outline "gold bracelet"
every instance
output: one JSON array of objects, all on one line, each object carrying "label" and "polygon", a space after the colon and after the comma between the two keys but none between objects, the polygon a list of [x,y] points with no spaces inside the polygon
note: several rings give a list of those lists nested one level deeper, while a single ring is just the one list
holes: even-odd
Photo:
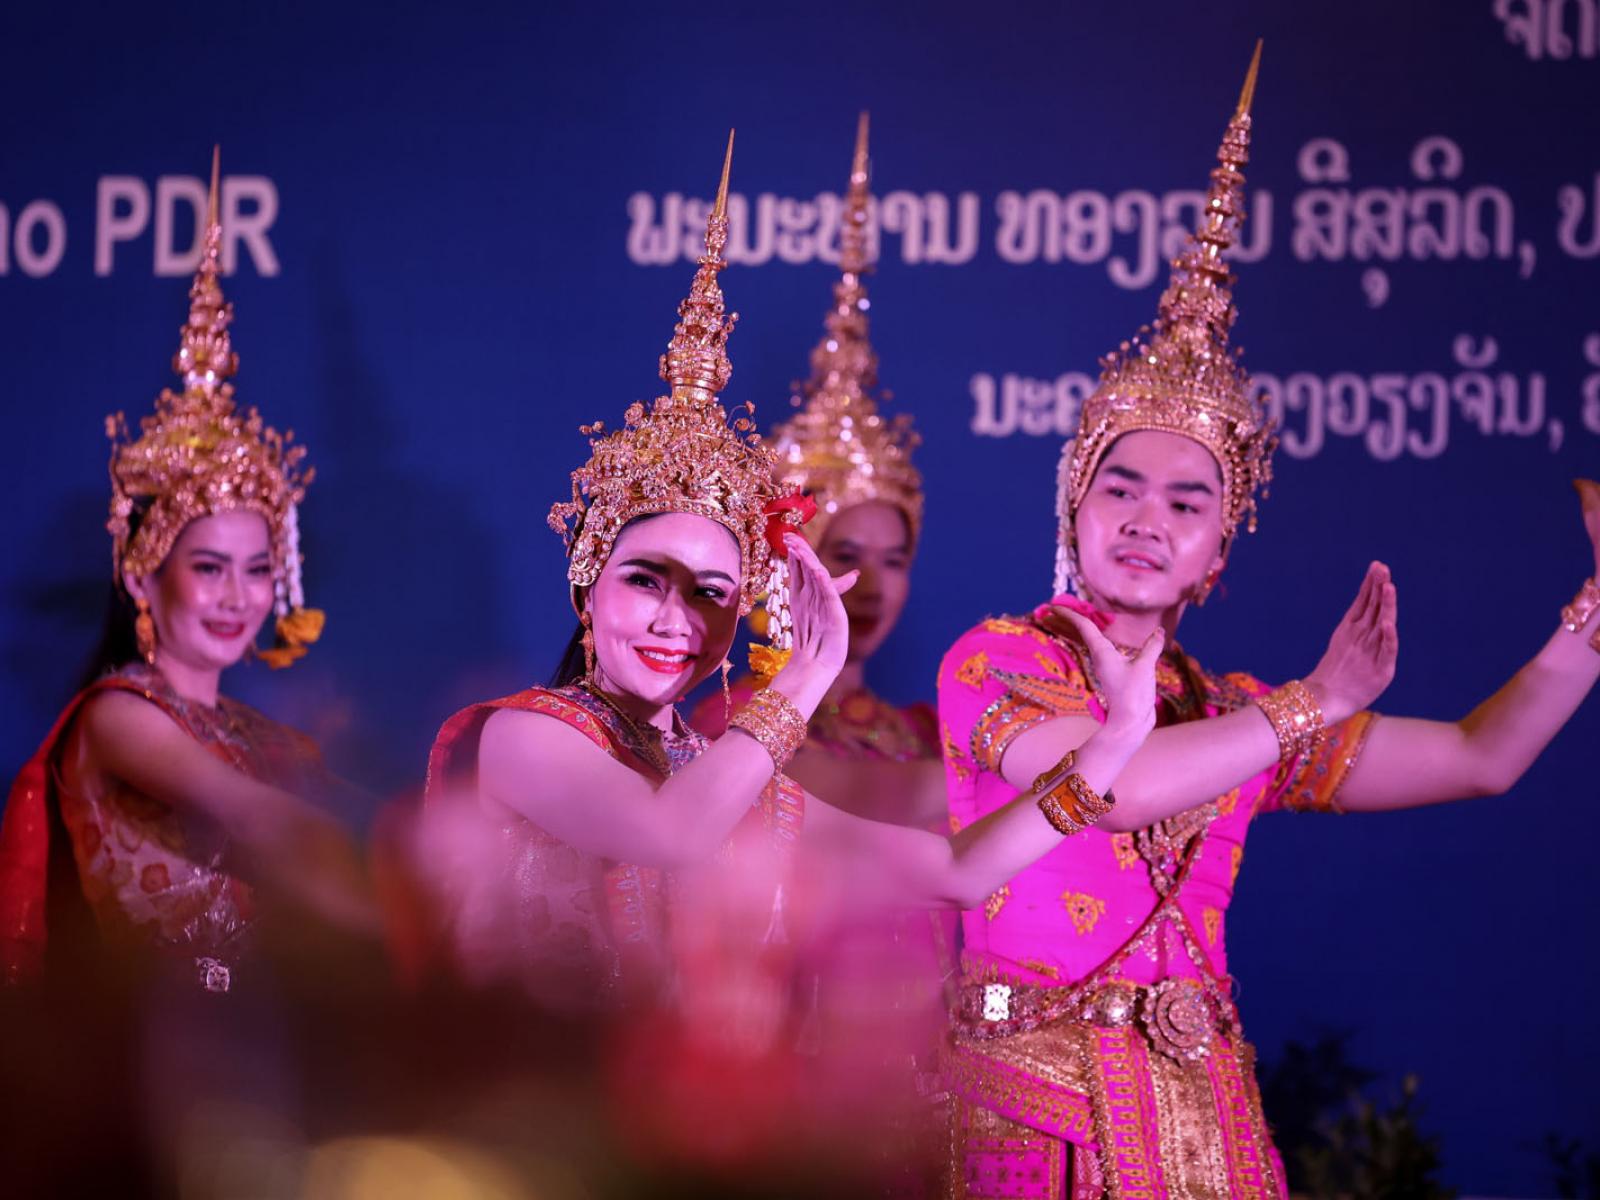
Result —
[{"label": "gold bracelet", "polygon": [[1312,748],[1319,739],[1325,726],[1324,714],[1314,696],[1302,681],[1294,680],[1255,700],[1257,705],[1271,725],[1279,743],[1280,761],[1288,761],[1297,755]]},{"label": "gold bracelet", "polygon": [[[1561,620],[1563,625],[1569,632],[1578,633],[1583,629],[1596,611],[1600,609],[1600,584],[1592,577],[1586,580],[1571,603],[1562,609]],[[1590,640],[1591,645],[1600,651],[1600,628]]]},{"label": "gold bracelet", "polygon": [[1076,820],[1066,810],[1056,793],[1050,792],[1040,796],[1037,801],[1038,807],[1052,827],[1063,836],[1071,836],[1085,828],[1085,823]]},{"label": "gold bracelet", "polygon": [[1082,776],[1075,771],[1076,751],[1072,749],[1055,766],[1039,775],[1034,782],[1032,790],[1037,793],[1040,810],[1054,828],[1065,836],[1070,836],[1095,823],[1115,805],[1114,797],[1108,792],[1104,798],[1097,794]]},{"label": "gold bracelet", "polygon": [[1045,794],[1051,791],[1061,780],[1063,776],[1070,774],[1074,770],[1076,761],[1076,748],[1068,751],[1055,765],[1038,775],[1034,781],[1031,789],[1034,793]]},{"label": "gold bracelet", "polygon": [[729,727],[741,729],[759,742],[772,758],[775,771],[781,771],[804,743],[807,733],[807,723],[793,703],[779,691],[769,687],[757,692],[735,712],[729,721]]},{"label": "gold bracelet", "polygon": [[1081,774],[1073,773],[1066,779],[1066,785],[1077,801],[1080,818],[1087,824],[1093,824],[1112,810],[1115,805],[1115,799],[1110,789],[1102,796],[1094,791]]},{"label": "gold bracelet", "polygon": [[1085,823],[1070,813],[1062,803],[1062,793],[1067,791],[1064,776],[1072,774],[1076,761],[1076,749],[1071,749],[1053,766],[1038,775],[1034,781],[1031,790],[1038,796],[1037,803],[1042,813],[1053,828],[1064,836],[1071,836],[1085,828]]},{"label": "gold bracelet", "polygon": [[1053,828],[1065,836],[1070,836],[1094,824],[1115,806],[1114,798],[1109,792],[1102,798],[1080,774],[1072,773],[1060,784],[1040,796],[1037,802],[1040,809]]}]

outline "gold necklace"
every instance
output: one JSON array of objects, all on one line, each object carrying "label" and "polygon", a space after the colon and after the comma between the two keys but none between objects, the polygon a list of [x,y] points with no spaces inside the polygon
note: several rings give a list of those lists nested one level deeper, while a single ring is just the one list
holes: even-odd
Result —
[{"label": "gold necklace", "polygon": [[628,748],[645,761],[664,779],[672,774],[670,760],[662,743],[662,734],[651,725],[650,732],[655,734],[654,738],[649,737],[637,721],[588,678],[579,682],[583,689],[596,698],[614,714],[630,736],[632,744]]}]

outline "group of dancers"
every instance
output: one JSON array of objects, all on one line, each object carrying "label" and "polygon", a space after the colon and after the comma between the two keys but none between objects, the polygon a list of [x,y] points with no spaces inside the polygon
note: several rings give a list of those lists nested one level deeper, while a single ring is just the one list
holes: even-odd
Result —
[{"label": "group of dancers", "polygon": [[[1175,261],[1154,322],[1111,353],[1060,462],[1055,592],[1031,612],[982,618],[942,658],[935,702],[897,708],[869,689],[866,666],[905,608],[925,513],[910,421],[880,414],[867,314],[868,128],[859,130],[840,231],[840,276],[795,414],[767,435],[721,405],[733,322],[721,293],[731,139],[697,271],[660,367],[667,394],[586,429],[591,450],[548,520],[565,541],[575,630],[555,680],[450,716],[431,748],[423,809],[383,874],[407,879],[407,974],[443,972],[470,987],[512,987],[549,1012],[660,1017],[648,1028],[774,1082],[809,1054],[832,1073],[833,1136],[848,1137],[849,1097],[903,1086],[908,1116],[857,1169],[913,1194],[995,1198],[1286,1196],[1226,966],[1226,917],[1252,818],[1269,811],[1371,812],[1504,792],[1517,781],[1600,679],[1600,484],[1578,483],[1595,569],[1527,666],[1457,722],[1375,715],[1396,667],[1396,587],[1373,563],[1319,662],[1282,687],[1206,669],[1178,645],[1179,620],[1214,589],[1270,475],[1275,436],[1229,339],[1236,311],[1227,256],[1243,219],[1255,62],[1219,148],[1200,225]],[[375,938],[397,921],[356,841],[317,801],[336,785],[310,740],[221,693],[222,674],[250,655],[288,667],[318,639],[323,619],[303,597],[297,513],[311,479],[299,448],[233,399],[232,309],[222,296],[215,168],[210,212],[171,388],[135,431],[112,420],[113,599],[99,662],[12,786],[0,831],[0,970],[22,990],[63,969],[62,933],[83,913],[71,953],[105,958],[225,1008],[257,984],[255,939],[281,909]],[[730,679],[729,655],[744,617],[756,632],[749,672]],[[691,714],[677,705],[720,671],[722,684]],[[270,616],[273,646],[254,648]]]}]

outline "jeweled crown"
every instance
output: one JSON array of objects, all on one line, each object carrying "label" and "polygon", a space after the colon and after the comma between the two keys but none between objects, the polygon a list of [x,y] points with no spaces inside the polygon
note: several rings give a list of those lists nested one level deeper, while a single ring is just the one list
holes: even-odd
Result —
[{"label": "jeweled crown", "polygon": [[1261,50],[1258,43],[1235,111],[1226,128],[1211,175],[1201,223],[1173,264],[1169,283],[1159,302],[1158,319],[1103,359],[1099,385],[1083,406],[1078,435],[1063,450],[1060,510],[1064,555],[1070,541],[1072,517],[1088,490],[1104,454],[1122,434],[1155,429],[1180,434],[1201,443],[1216,458],[1223,482],[1223,538],[1230,541],[1241,523],[1253,532],[1257,514],[1256,495],[1268,486],[1276,437],[1228,338],[1236,313],[1232,295],[1233,278],[1224,257],[1245,217],[1242,168],[1248,161],[1252,103]]},{"label": "jeweled crown", "polygon": [[239,509],[259,512],[268,523],[281,648],[263,655],[280,666],[304,652],[283,647],[286,628],[299,634],[289,640],[296,646],[315,640],[322,614],[303,610],[296,508],[315,472],[300,467],[306,450],[264,423],[257,409],[236,407],[231,381],[239,363],[230,343],[233,309],[221,291],[221,227],[218,213],[219,153],[214,152],[209,200],[199,265],[189,292],[190,308],[172,368],[183,381],[182,390],[162,389],[153,412],[140,420],[139,437],[133,438],[123,412],[107,417],[106,428],[113,445],[109,467],[112,489],[108,530],[112,537],[115,578],[150,575],[162,565],[185,526],[198,517]]},{"label": "jeweled crown", "polygon": [[767,539],[768,505],[783,492],[773,477],[774,455],[762,442],[747,411],[730,418],[716,396],[732,375],[725,347],[737,316],[726,312],[717,274],[727,265],[723,253],[727,237],[726,200],[733,141],[731,132],[717,199],[707,223],[705,249],[659,370],[671,390],[648,407],[637,401],[626,410],[623,428],[607,433],[600,421],[580,428],[590,438],[591,458],[572,473],[572,499],[552,505],[547,522],[566,542],[569,559],[568,578],[574,588],[595,583],[623,527],[639,515],[684,511],[718,521],[738,539],[742,562],[740,611],[747,614],[766,591],[772,575],[772,549]]},{"label": "jeweled crown", "polygon": [[819,542],[827,521],[842,509],[877,499],[892,504],[904,513],[913,545],[919,533],[923,511],[922,478],[911,462],[911,453],[920,440],[906,414],[887,419],[879,413],[876,395],[878,360],[870,342],[865,276],[870,270],[867,242],[869,192],[868,115],[861,114],[840,232],[840,278],[833,288],[834,304],[825,319],[825,333],[811,353],[811,375],[791,399],[800,412],[774,429],[769,441],[777,457],[780,482],[811,492],[819,510],[809,527],[814,541]]}]

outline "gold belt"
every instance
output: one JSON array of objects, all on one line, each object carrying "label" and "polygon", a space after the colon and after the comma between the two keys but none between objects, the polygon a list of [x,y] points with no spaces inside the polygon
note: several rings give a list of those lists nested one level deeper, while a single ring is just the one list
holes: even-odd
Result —
[{"label": "gold belt", "polygon": [[1209,1054],[1216,1033],[1234,1028],[1232,1008],[1197,979],[1177,976],[1149,986],[1118,978],[1066,988],[1053,988],[1011,983],[969,983],[961,986],[955,1016],[960,1031],[975,1039],[994,1039],[1032,1030],[1062,1019],[1108,1027],[1134,1026],[1140,1030],[1153,1048],[1180,1062],[1196,1062]]},{"label": "gold belt", "polygon": [[222,993],[229,991],[231,987],[231,967],[223,961],[215,957],[207,955],[195,957],[194,962],[196,981],[201,988],[207,992]]}]

